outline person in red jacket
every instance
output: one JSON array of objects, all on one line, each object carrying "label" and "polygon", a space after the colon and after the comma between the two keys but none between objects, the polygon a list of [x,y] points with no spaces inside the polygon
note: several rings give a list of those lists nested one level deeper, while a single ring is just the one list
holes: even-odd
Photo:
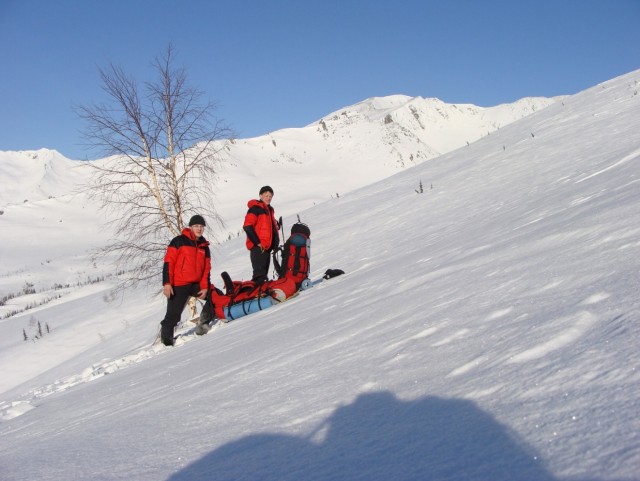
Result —
[{"label": "person in red jacket", "polygon": [[199,215],[194,215],[189,222],[189,227],[184,229],[180,235],[172,239],[166,251],[163,269],[163,293],[168,298],[166,315],[161,324],[161,340],[164,345],[171,347],[174,343],[174,330],[179,321],[189,297],[205,298],[210,288],[210,279],[211,261],[209,243],[203,236],[204,229],[206,225],[204,218]]},{"label": "person in red jacket", "polygon": [[273,207],[270,205],[273,197],[273,189],[269,186],[263,186],[259,192],[259,199],[255,199],[248,201],[248,211],[245,217],[243,228],[247,236],[246,243],[246,247],[250,252],[250,256],[253,272],[252,280],[257,283],[262,283],[268,280],[268,272],[270,265],[270,252],[278,247],[279,241],[279,228],[275,216]]}]

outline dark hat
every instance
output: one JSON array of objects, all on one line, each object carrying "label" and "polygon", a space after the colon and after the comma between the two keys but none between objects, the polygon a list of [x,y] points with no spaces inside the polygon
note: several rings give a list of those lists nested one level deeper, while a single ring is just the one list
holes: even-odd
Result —
[{"label": "dark hat", "polygon": [[261,195],[266,192],[270,192],[273,196],[273,189],[269,186],[268,185],[262,187],[259,192],[259,195]]},{"label": "dark hat", "polygon": [[192,216],[189,222],[189,226],[198,225],[206,226],[206,224],[204,218],[200,215],[195,215],[193,216]]}]

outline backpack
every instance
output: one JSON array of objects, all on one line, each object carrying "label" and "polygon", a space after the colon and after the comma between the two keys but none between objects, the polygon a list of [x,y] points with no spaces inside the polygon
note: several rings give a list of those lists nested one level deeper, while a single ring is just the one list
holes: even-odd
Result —
[{"label": "backpack", "polygon": [[212,285],[200,315],[200,321],[208,323],[215,318],[222,319],[234,319],[269,307],[277,302],[281,302],[297,294],[298,287],[292,279],[284,278],[273,280],[260,284],[250,281],[233,281],[227,272],[222,272],[221,276],[225,285],[225,293]]},{"label": "backpack", "polygon": [[[205,303],[202,309],[200,318],[205,322],[210,322],[213,318],[226,319],[231,319],[239,317],[238,312],[246,311],[245,307],[251,307],[253,313],[253,303],[245,304],[248,301],[257,300],[257,305],[259,310],[272,304],[270,301],[272,294],[267,283],[263,284],[257,284],[252,281],[234,281],[227,272],[220,273],[225,286],[225,292],[211,285],[211,287]],[[232,313],[231,308],[236,305],[240,305],[240,311],[236,310],[232,317],[228,315]],[[270,297],[269,301],[261,301],[266,297]]]},{"label": "backpack", "polygon": [[234,281],[227,272],[222,272],[221,274],[226,290],[225,294],[229,299],[229,304],[234,304],[242,302],[246,300],[262,297],[268,295],[268,290],[266,285],[257,283],[251,280],[245,281]]},{"label": "backpack", "polygon": [[305,223],[297,222],[292,226],[290,236],[281,248],[277,249],[281,252],[281,262],[278,262],[276,255],[277,251],[274,254],[274,266],[279,278],[286,278],[294,281],[297,288],[309,277],[310,269],[310,229]]}]

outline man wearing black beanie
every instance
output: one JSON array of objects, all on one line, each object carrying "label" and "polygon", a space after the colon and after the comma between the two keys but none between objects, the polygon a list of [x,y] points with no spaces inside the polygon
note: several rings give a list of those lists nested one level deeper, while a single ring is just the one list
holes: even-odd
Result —
[{"label": "man wearing black beanie", "polygon": [[250,253],[250,258],[253,271],[252,280],[257,283],[262,283],[268,280],[268,274],[270,263],[270,252],[278,247],[279,229],[275,216],[274,209],[270,204],[273,197],[273,189],[268,185],[262,187],[259,192],[259,199],[253,199],[248,202],[248,210],[244,221],[243,228],[247,236],[246,242],[246,246]]},{"label": "man wearing black beanie", "polygon": [[197,297],[201,299],[205,299],[210,287],[210,279],[211,261],[209,243],[203,236],[204,229],[206,225],[204,218],[200,215],[193,215],[189,222],[189,226],[183,229],[181,235],[175,237],[170,243],[165,254],[163,270],[163,293],[167,299],[167,311],[164,319],[161,323],[161,342],[169,347],[174,344],[174,330],[179,321],[189,297]]}]

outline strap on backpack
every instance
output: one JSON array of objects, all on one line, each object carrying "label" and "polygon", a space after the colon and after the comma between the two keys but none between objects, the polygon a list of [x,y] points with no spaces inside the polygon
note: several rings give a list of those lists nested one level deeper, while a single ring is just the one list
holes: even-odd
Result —
[{"label": "strap on backpack", "polygon": [[283,248],[284,247],[280,246],[272,252],[272,256],[274,265],[274,269],[279,278],[283,277],[284,274],[282,265],[281,264],[278,260],[277,256],[278,252],[282,252]]},{"label": "strap on backpack", "polygon": [[296,251],[294,259],[293,274],[297,276],[300,270],[300,263],[301,251],[302,247],[301,246],[297,246],[295,247]]}]

